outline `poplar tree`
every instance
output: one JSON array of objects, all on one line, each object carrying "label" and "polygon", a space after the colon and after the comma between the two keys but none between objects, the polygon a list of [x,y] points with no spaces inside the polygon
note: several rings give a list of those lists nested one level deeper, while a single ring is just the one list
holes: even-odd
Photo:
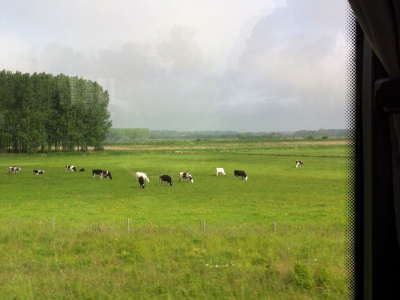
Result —
[{"label": "poplar tree", "polygon": [[55,76],[43,73],[25,74],[19,72],[13,73],[3,70],[0,74],[0,152],[29,153],[52,151],[64,151],[87,150],[89,146],[97,150],[102,149],[102,144],[112,124],[110,120],[110,114],[107,109],[109,102],[109,94],[96,82],[76,77],[69,77],[63,74]]}]

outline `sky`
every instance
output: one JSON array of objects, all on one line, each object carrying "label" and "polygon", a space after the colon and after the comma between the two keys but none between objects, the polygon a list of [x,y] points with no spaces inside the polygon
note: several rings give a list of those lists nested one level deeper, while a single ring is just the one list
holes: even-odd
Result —
[{"label": "sky", "polygon": [[346,18],[347,2],[343,0],[159,0],[112,0],[0,0],[0,69],[12,72],[62,74],[97,81],[110,95],[109,111],[114,128],[147,128],[154,130],[200,131],[207,130],[224,130],[260,132],[329,129],[342,129],[346,127]]}]

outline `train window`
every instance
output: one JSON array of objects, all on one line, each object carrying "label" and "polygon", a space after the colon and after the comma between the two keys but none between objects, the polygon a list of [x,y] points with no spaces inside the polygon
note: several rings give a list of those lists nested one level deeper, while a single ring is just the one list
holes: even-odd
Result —
[{"label": "train window", "polygon": [[[359,250],[352,221],[360,222],[355,213],[365,208],[364,204],[354,207],[358,193],[347,194],[348,166],[350,166],[350,182],[355,185],[355,161],[364,155],[354,148],[348,153],[349,136],[360,144],[358,119],[360,107],[359,92],[359,59],[360,31],[347,1],[343,0],[231,0],[99,1],[91,0],[53,1],[15,0],[1,1],[0,20],[0,59],[4,71],[0,76],[0,97],[7,94],[1,87],[1,80],[16,72],[35,74],[39,78],[31,87],[45,80],[42,72],[61,77],[52,87],[68,86],[71,102],[78,102],[79,95],[89,93],[78,77],[98,83],[107,91],[109,117],[114,129],[147,129],[138,132],[150,136],[149,132],[178,132],[181,139],[190,132],[202,132],[196,142],[204,142],[203,135],[228,136],[242,146],[248,141],[264,141],[252,149],[245,149],[253,159],[269,141],[282,143],[271,147],[271,161],[288,159],[275,169],[287,182],[276,193],[269,209],[289,202],[290,213],[278,209],[273,213],[253,206],[253,215],[258,218],[247,229],[271,223],[291,234],[280,239],[282,254],[275,250],[255,250],[251,253],[224,251],[226,257],[242,259],[236,275],[229,260],[221,270],[227,277],[234,276],[231,291],[215,284],[212,297],[199,290],[182,289],[182,297],[205,295],[204,298],[225,298],[221,290],[231,293],[226,298],[255,298],[239,277],[240,268],[250,269],[258,285],[260,298],[273,298],[266,289],[274,290],[282,298],[282,293],[295,290],[315,298],[342,298],[360,284],[352,277],[361,263],[349,252]],[[53,118],[49,124],[28,134],[22,129],[17,137],[32,141],[33,148],[44,147],[56,140],[52,134],[40,134],[57,121]],[[137,251],[122,246],[112,262],[139,265],[144,261]],[[195,259],[203,263],[209,254],[196,247],[189,251],[178,249],[180,260]],[[80,267],[102,265],[98,258],[86,258],[83,245],[74,250],[81,259]],[[189,269],[182,281],[207,286],[201,279],[192,280]],[[16,140],[7,131],[8,144],[0,143],[0,147],[10,148]],[[199,271],[213,278],[218,268],[214,267]],[[245,183],[262,182],[263,176],[249,176]],[[266,174],[268,167],[255,161],[249,164],[257,171],[262,166]],[[0,101],[0,129],[8,120],[2,110]],[[160,283],[155,289],[160,294],[169,289]],[[81,135],[79,130],[72,129],[71,139]],[[37,145],[33,134],[44,140]],[[299,171],[289,179],[287,174],[294,170]],[[197,187],[202,181],[195,178],[193,186]],[[281,223],[269,218],[278,215]],[[279,146],[285,147],[285,154],[279,152]],[[63,147],[67,142],[48,147]],[[56,107],[49,104],[43,111]],[[150,191],[151,180],[144,191]],[[286,190],[285,198],[279,193]],[[41,96],[50,90],[43,89]]]}]

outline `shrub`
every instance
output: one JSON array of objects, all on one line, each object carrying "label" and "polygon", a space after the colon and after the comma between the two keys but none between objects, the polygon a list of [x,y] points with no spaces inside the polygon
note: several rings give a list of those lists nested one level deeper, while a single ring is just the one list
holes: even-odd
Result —
[{"label": "shrub", "polygon": [[294,281],[296,285],[306,290],[312,290],[315,286],[312,272],[309,267],[308,267],[304,265],[305,264],[297,263],[294,268]]}]

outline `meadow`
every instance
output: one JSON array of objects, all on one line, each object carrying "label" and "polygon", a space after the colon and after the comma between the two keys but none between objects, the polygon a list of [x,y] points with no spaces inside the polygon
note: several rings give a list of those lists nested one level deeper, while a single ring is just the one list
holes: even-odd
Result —
[{"label": "meadow", "polygon": [[[0,154],[0,160],[0,266],[0,299],[347,299],[349,277],[346,269],[347,191],[347,147],[344,141],[276,141],[202,140],[184,140],[139,141],[134,143],[106,145],[105,151],[95,152],[55,153],[29,155],[21,154]],[[111,170],[113,180],[92,178],[91,170],[97,168]],[[145,172],[151,180],[142,190],[133,175],[136,171]],[[180,183],[178,179],[181,171],[192,173],[194,183]],[[158,184],[159,174],[169,174],[174,181],[172,186]],[[245,169],[249,180],[234,179],[233,169]],[[67,164],[85,168],[85,172],[64,172]],[[17,174],[9,174],[7,168],[12,165],[20,166],[22,170]],[[224,167],[227,176],[215,176],[215,167]],[[295,168],[296,159],[303,159],[304,168]],[[32,169],[44,169],[45,175],[33,175]]]}]

